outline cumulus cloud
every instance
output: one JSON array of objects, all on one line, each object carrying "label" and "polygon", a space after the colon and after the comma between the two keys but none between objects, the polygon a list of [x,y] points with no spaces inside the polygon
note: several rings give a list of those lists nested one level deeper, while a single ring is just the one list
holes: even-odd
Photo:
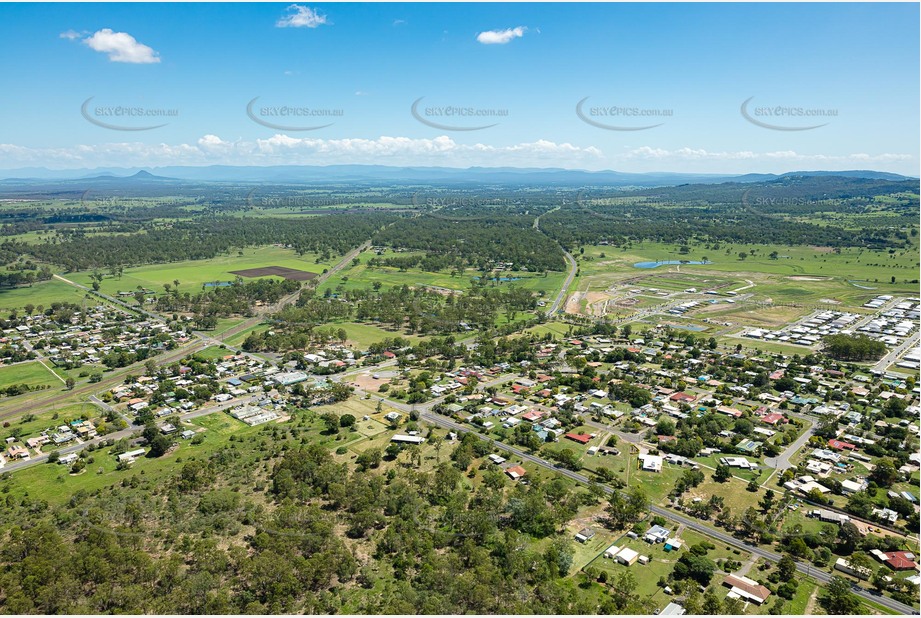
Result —
[{"label": "cumulus cloud", "polygon": [[325,15],[320,15],[318,11],[306,6],[296,4],[292,4],[287,9],[289,14],[279,19],[276,23],[276,27],[301,27],[314,28],[327,23],[327,19]]},{"label": "cumulus cloud", "polygon": [[506,44],[517,38],[523,37],[528,28],[519,26],[511,29],[483,31],[479,33],[476,38],[479,43],[488,45],[493,44]]},{"label": "cumulus cloud", "polygon": [[280,133],[264,139],[228,141],[214,134],[205,134],[192,144],[151,144],[136,142],[125,142],[75,146],[66,148],[28,148],[10,144],[0,144],[0,168],[12,168],[36,164],[65,167],[188,165],[224,164],[229,165],[284,165],[369,164],[420,166],[439,165],[452,167],[486,166],[542,166],[597,167],[602,157],[600,149],[544,140],[500,146],[482,143],[462,144],[447,136],[425,139],[396,136],[382,136],[374,139],[358,138],[327,139],[291,136]]},{"label": "cumulus cloud", "polygon": [[73,168],[112,166],[213,165],[302,165],[369,164],[402,166],[487,167],[550,167],[647,172],[675,170],[706,173],[745,173],[755,171],[787,172],[814,165],[816,169],[864,169],[869,165],[885,166],[886,170],[912,174],[917,160],[915,155],[894,153],[810,154],[788,150],[761,152],[747,151],[715,151],[688,147],[671,150],[646,146],[627,150],[616,155],[607,155],[597,147],[540,139],[535,141],[500,145],[478,142],[460,143],[450,136],[420,139],[400,136],[328,139],[277,134],[265,138],[228,140],[214,134],[205,134],[190,143],[169,144],[162,143],[120,142],[53,148],[34,148],[0,143],[0,169],[34,166]]},{"label": "cumulus cloud", "polygon": [[[159,63],[160,59],[157,52],[150,47],[139,42],[130,34],[123,32],[115,32],[107,27],[96,32],[87,38],[83,38],[82,42],[93,50],[107,54],[110,61],[115,62],[141,64]],[[82,35],[72,31],[67,31],[59,36],[72,40],[79,39]]]},{"label": "cumulus cloud", "polygon": [[71,40],[75,40],[82,37],[86,33],[81,33],[70,29],[60,34],[59,37],[64,39]]}]

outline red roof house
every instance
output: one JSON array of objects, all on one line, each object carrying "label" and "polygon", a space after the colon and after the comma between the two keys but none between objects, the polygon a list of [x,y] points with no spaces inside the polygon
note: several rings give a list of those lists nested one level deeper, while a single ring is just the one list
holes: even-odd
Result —
[{"label": "red roof house", "polygon": [[903,551],[899,551],[897,552],[890,552],[886,553],[886,564],[894,570],[907,570],[917,568],[917,565],[914,561],[914,554]]},{"label": "red roof house", "polygon": [[532,422],[536,422],[545,416],[545,412],[538,410],[532,410],[522,415],[522,419]]},{"label": "red roof house", "polygon": [[828,446],[833,449],[838,450],[852,450],[856,449],[856,445],[851,443],[834,439],[828,440]]},{"label": "red roof house", "polygon": [[567,433],[564,437],[582,444],[587,444],[591,440],[591,436],[587,434]]},{"label": "red roof house", "polygon": [[669,399],[673,401],[683,402],[687,403],[692,402],[697,398],[687,393],[683,392],[679,392],[671,395]]},{"label": "red roof house", "polygon": [[784,414],[775,412],[765,415],[761,420],[765,423],[770,425],[774,425],[781,422],[785,422]]}]

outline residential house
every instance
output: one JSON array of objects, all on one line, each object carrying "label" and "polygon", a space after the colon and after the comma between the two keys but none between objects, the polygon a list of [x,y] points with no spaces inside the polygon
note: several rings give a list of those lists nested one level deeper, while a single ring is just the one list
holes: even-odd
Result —
[{"label": "residential house", "polygon": [[737,575],[727,575],[723,584],[731,589],[727,596],[731,598],[737,598],[760,605],[764,603],[771,593],[766,587],[753,580],[743,576]]},{"label": "residential house", "polygon": [[584,543],[591,539],[595,536],[595,531],[590,528],[586,527],[581,530],[575,536],[575,540],[581,543]]}]

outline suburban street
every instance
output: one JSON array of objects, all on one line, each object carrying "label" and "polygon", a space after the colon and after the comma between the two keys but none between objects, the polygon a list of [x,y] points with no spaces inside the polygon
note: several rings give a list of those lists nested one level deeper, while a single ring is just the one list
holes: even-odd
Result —
[{"label": "suburban street", "polygon": [[[521,459],[553,471],[582,484],[600,486],[608,495],[617,490],[594,481],[581,473],[557,466],[547,460],[478,433],[471,428],[432,411],[433,406],[441,402],[441,398],[422,404],[409,404],[384,398],[355,387],[355,393],[361,396],[369,395],[406,414],[415,411],[421,419],[435,426],[462,434],[471,433],[500,449]],[[649,513],[660,515],[691,529],[714,538],[728,545],[750,552],[757,557],[776,562],[783,557],[778,553],[749,544],[725,532],[679,513],[656,505],[649,505]],[[877,603],[902,614],[915,614],[916,609],[887,597],[874,595],[864,588],[856,586],[852,590],[863,599]],[[828,583],[832,576],[829,572],[820,570],[808,563],[797,562],[796,567],[798,571],[824,584]],[[790,445],[778,459],[786,456],[785,462],[806,442],[813,429],[811,426],[795,443]],[[483,384],[483,388],[504,383],[518,376],[505,376]],[[331,377],[341,380],[354,372]],[[362,371],[374,373],[375,367],[362,368]]]},{"label": "suburban street", "polygon": [[894,363],[907,351],[918,344],[921,339],[921,331],[916,331],[899,345],[891,350],[874,365],[873,371],[878,372],[884,372],[890,365]]},{"label": "suburban street", "polygon": [[[368,392],[352,384],[356,395],[376,399],[405,414],[416,413],[423,422],[461,434],[470,433],[518,459],[555,472],[580,484],[599,486],[609,495],[618,490],[599,483],[581,473],[561,467],[539,456],[481,434],[471,427],[435,412],[433,408],[445,400],[443,396],[422,404],[410,404],[389,399],[379,394]],[[651,504],[648,508],[650,514],[663,516],[686,528],[702,533],[730,546],[749,552],[755,557],[775,562],[780,560],[781,554],[752,545],[710,525],[667,508]],[[90,402],[107,411],[113,409],[98,398],[97,394],[118,383],[138,364],[109,373],[100,383],[86,384],[67,393],[68,397],[87,395]],[[229,350],[240,351],[205,333],[194,331],[192,342],[156,357],[158,364],[169,363],[209,346],[225,345]],[[790,467],[790,459],[804,447],[815,431],[815,422],[802,416],[797,417],[809,423],[808,428],[776,458],[766,458],[765,463],[776,471]],[[71,444],[57,451],[62,455],[81,451],[91,444],[98,444],[104,440],[119,440],[137,435],[141,429],[131,425],[128,417],[119,412],[122,419],[130,424],[127,428],[81,443]],[[564,251],[568,267],[567,276],[546,314],[553,315],[560,310],[578,268],[575,257]],[[259,398],[255,394],[179,415],[182,422],[249,403]],[[223,333],[224,337],[242,332],[262,322],[265,314],[297,299],[298,291],[281,300],[272,307],[264,308],[261,314],[244,320]],[[916,613],[914,609],[887,597],[874,595],[861,587],[854,586],[854,593],[867,600],[904,614]],[[60,280],[98,296],[129,311],[139,312],[163,324],[163,318],[142,308],[129,305],[118,299],[100,293],[55,274]],[[331,381],[345,382],[358,373],[371,374],[396,367],[396,361],[385,361],[376,366],[359,368],[328,376]],[[339,262],[316,280],[320,284],[345,268],[356,257],[371,245],[367,242],[346,254]],[[585,416],[584,423],[605,432],[609,432],[634,445],[642,443],[641,435],[627,434]],[[21,415],[30,411],[47,408],[48,402],[61,397],[61,393],[55,392],[0,416]],[[890,352],[876,366],[885,368],[920,340],[918,332]],[[798,571],[822,583],[828,583],[832,575],[809,564],[797,562]],[[1,471],[12,472],[46,462],[48,454],[25,460],[8,463]],[[628,319],[634,320],[664,311],[678,302],[668,302],[641,310]],[[502,385],[517,379],[516,373],[510,372],[479,385],[480,390]],[[473,345],[473,338],[464,341],[468,346]],[[742,295],[737,300],[744,301],[748,295]],[[261,360],[257,355],[248,355]]]},{"label": "suburban street", "polygon": [[[755,556],[776,562],[781,559],[781,555],[744,542],[722,531],[704,524],[699,521],[661,507],[649,505],[650,514],[660,515],[696,531],[714,538],[728,545],[750,552]],[[499,449],[512,454],[524,460],[554,471],[580,483],[590,485],[600,485],[608,495],[616,491],[609,486],[597,483],[580,473],[556,466],[548,461],[517,448],[474,433],[479,437],[490,442]],[[875,602],[895,611],[905,614],[917,613],[913,608],[886,597],[873,595],[864,588],[854,588],[854,593],[867,600]],[[430,412],[423,412],[420,417],[434,425],[457,432],[470,432],[471,430],[443,416]],[[807,563],[797,562],[796,566],[798,571],[823,583],[827,584],[832,577],[829,573],[819,570]]]},{"label": "suburban street", "polygon": [[[105,440],[120,440],[141,432],[142,428],[130,425],[126,428],[83,442],[78,442],[61,448],[56,451],[62,455],[81,451],[91,444],[98,444]],[[251,395],[219,404],[205,407],[178,416],[182,422],[219,412],[234,407],[247,404],[258,399],[256,395]],[[20,460],[9,463],[0,468],[0,472],[12,472],[48,461],[48,455],[42,455],[25,460]],[[99,402],[104,408],[108,406]]]},{"label": "suburban street", "polygon": [[762,485],[766,484],[775,473],[791,467],[790,460],[808,441],[814,435],[816,426],[812,420],[800,415],[796,415],[791,413],[791,415],[809,424],[809,427],[792,443],[786,447],[782,453],[775,458],[765,457],[765,463],[769,466],[776,470]]}]

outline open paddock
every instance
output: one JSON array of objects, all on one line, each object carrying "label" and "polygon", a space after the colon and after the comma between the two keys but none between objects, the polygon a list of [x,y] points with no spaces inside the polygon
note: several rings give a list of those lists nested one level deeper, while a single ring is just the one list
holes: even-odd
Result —
[{"label": "open paddock", "polygon": [[[298,255],[291,249],[272,245],[245,249],[206,260],[195,260],[157,264],[126,268],[119,277],[106,272],[100,286],[100,292],[114,296],[119,292],[134,291],[139,286],[159,294],[163,292],[165,283],[171,286],[178,280],[180,292],[196,293],[202,291],[208,283],[233,281],[236,272],[263,268],[267,265],[318,275],[326,268],[330,268],[339,258],[333,257],[330,261],[318,262],[315,254]],[[90,271],[66,275],[70,279],[88,287],[92,284]]]},{"label": "open paddock", "polygon": [[271,276],[278,276],[288,280],[303,281],[307,281],[318,277],[316,273],[284,267],[278,266],[267,266],[234,271],[228,271],[232,274],[248,278],[253,278]]},{"label": "open paddock", "polygon": [[39,361],[30,361],[6,366],[0,367],[0,386],[19,384],[25,384],[31,387],[47,387],[52,388],[63,387],[63,381]]}]

